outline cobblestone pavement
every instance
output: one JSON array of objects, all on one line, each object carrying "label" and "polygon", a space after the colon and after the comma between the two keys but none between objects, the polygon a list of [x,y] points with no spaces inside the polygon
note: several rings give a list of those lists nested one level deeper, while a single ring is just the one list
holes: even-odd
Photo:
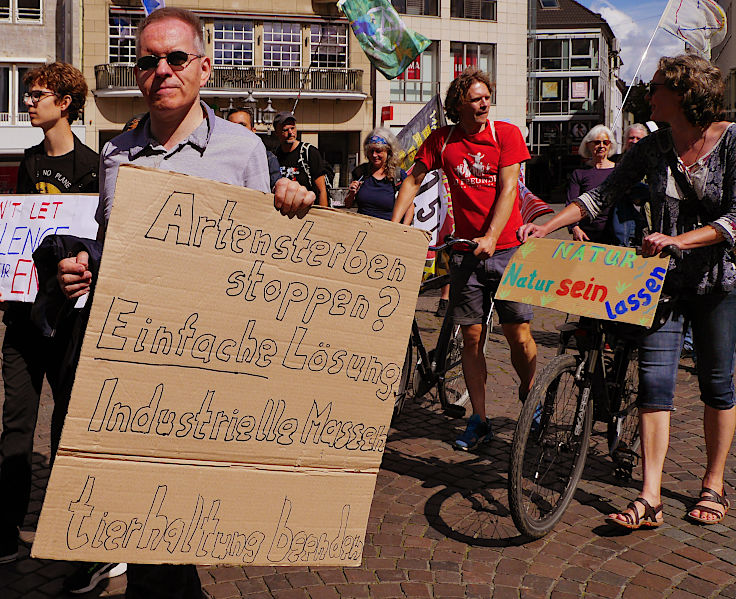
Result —
[{"label": "cobblestone pavement", "polygon": [[[731,513],[721,525],[699,527],[683,520],[684,511],[698,491],[705,461],[702,431],[702,413],[692,361],[683,359],[679,372],[677,403],[664,479],[665,524],[659,529],[622,534],[604,524],[604,515],[624,508],[641,487],[639,468],[630,482],[616,481],[600,435],[595,433],[581,484],[562,522],[545,538],[530,543],[518,535],[508,511],[506,484],[509,448],[519,407],[516,384],[505,341],[496,327],[490,337],[488,399],[496,437],[475,453],[454,452],[448,442],[463,428],[463,422],[440,414],[432,397],[406,405],[389,437],[369,520],[363,562],[358,568],[254,567],[201,567],[200,574],[205,590],[216,599],[232,597],[295,599],[426,597],[529,597],[677,598],[736,597],[736,519]],[[64,562],[30,560],[25,546],[17,563],[0,567],[0,599],[61,597],[61,580],[72,568]],[[40,508],[48,475],[50,400],[45,394],[41,407],[34,459],[34,491],[23,537],[30,539]],[[561,313],[539,309],[533,327],[542,366],[554,352],[557,326],[562,320]],[[440,322],[433,315],[437,297],[420,297],[417,314],[422,329],[432,330]],[[125,585],[124,575],[105,583],[87,596],[123,597]],[[727,483],[736,485],[736,460],[731,452],[727,469]]]}]

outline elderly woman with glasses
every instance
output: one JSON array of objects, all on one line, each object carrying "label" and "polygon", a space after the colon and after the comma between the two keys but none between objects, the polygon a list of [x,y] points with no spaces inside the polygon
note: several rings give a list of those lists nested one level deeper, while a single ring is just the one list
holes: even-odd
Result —
[{"label": "elderly woman with glasses", "polygon": [[370,132],[365,139],[363,147],[367,162],[360,165],[353,171],[352,176],[353,180],[349,187],[349,192],[345,199],[345,204],[349,209],[355,201],[358,207],[358,213],[367,215],[386,220],[391,220],[396,194],[402,182],[407,175],[398,165],[399,144],[396,138],[388,129],[380,127]]},{"label": "elderly woman with glasses", "polygon": [[[609,159],[609,154],[614,153],[616,148],[612,133],[605,125],[600,124],[591,128],[582,141],[578,149],[579,155],[587,160],[585,168],[577,169],[571,174],[568,189],[567,205],[580,195],[595,188],[608,178],[616,164]],[[577,224],[569,229],[575,241],[593,241],[603,243],[614,243],[607,231],[607,222],[611,208],[607,207],[593,219],[585,217]]]},{"label": "elderly woman with glasses", "polygon": [[685,318],[691,321],[696,348],[699,389],[704,406],[705,470],[700,491],[685,515],[692,521],[705,525],[721,522],[729,508],[724,481],[726,461],[734,436],[736,417],[733,378],[736,337],[736,271],[732,251],[736,238],[736,125],[719,119],[723,107],[724,85],[720,69],[694,54],[660,59],[648,91],[652,120],[669,123],[671,127],[654,132],[625,153],[612,174],[599,188],[583,194],[544,226],[526,225],[519,229],[519,238],[541,237],[558,228],[578,221],[584,215],[595,216],[647,175],[653,232],[643,239],[642,250],[645,255],[656,255],[672,244],[685,252],[682,260],[671,259],[663,291],[674,298],[672,310],[659,330],[645,332],[639,343],[639,405],[642,448],[643,483],[641,493],[623,512],[607,517],[610,524],[629,529],[658,526],[663,522],[661,495],[662,473],[669,440],[669,428]]}]

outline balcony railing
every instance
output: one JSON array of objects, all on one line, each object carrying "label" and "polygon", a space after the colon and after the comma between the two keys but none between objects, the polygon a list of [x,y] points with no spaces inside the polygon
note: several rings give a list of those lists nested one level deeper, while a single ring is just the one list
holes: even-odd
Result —
[{"label": "balcony railing", "polygon": [[[204,88],[225,91],[236,90],[291,91],[338,92],[342,91],[362,93],[362,70],[342,68],[323,68],[267,67],[262,66],[242,67],[214,66],[209,81]],[[95,66],[96,90],[137,89],[132,65],[124,64],[104,64]]]}]

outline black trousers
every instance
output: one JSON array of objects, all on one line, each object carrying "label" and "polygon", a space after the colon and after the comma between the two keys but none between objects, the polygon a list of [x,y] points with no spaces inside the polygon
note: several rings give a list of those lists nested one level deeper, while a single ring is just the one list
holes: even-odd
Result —
[{"label": "black trousers", "polygon": [[43,379],[47,375],[53,391],[56,386],[58,369],[50,368],[55,359],[56,340],[43,337],[30,321],[30,306],[16,306],[13,310],[13,317],[7,326],[2,348],[3,361],[2,372],[5,396],[2,420],[3,428],[0,440],[0,535],[15,534],[15,528],[21,525],[27,511],[31,488],[31,468],[34,434]]},{"label": "black trousers", "polygon": [[195,565],[160,565],[128,564],[127,577],[126,599],[203,599],[201,584]]}]

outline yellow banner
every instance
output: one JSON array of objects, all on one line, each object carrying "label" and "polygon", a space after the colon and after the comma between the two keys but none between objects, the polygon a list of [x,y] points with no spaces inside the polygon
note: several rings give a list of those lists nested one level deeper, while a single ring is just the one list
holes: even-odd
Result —
[{"label": "yellow banner", "polygon": [[506,268],[496,295],[496,299],[511,300],[593,318],[624,322],[649,327],[653,321],[670,258],[661,256],[646,258],[637,254],[633,248],[551,239],[531,239],[520,247]]}]

